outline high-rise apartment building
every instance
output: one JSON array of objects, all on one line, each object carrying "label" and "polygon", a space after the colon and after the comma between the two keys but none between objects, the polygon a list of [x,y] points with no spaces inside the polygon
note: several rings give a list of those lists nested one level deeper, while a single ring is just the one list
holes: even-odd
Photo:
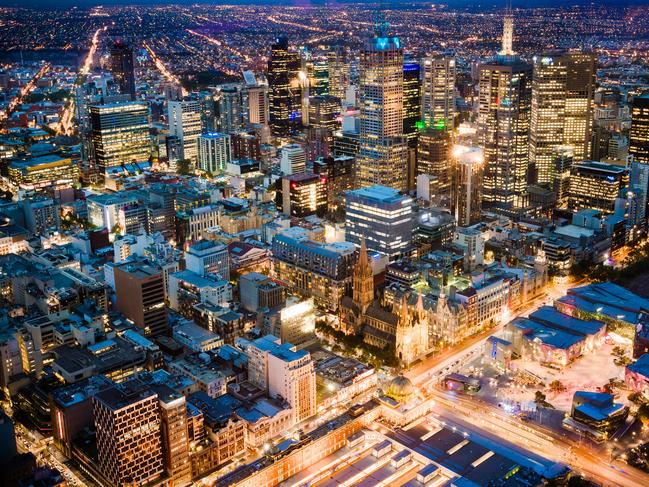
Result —
[{"label": "high-rise apartment building", "polygon": [[446,206],[450,205],[452,182],[453,160],[451,156],[451,135],[449,131],[440,128],[428,127],[419,132],[417,150],[417,175],[423,174],[432,176],[436,179],[437,185],[437,190],[440,196],[439,201],[442,206]]},{"label": "high-rise apartment building", "polygon": [[196,165],[198,160],[198,137],[202,132],[201,109],[199,100],[179,100],[177,101],[169,101],[168,106],[168,121],[170,133],[178,138],[181,142],[183,158],[189,160],[192,164]]},{"label": "high-rise apartment building", "polygon": [[292,128],[301,124],[301,97],[296,95],[296,91],[300,91],[297,85],[297,78],[302,64],[298,52],[290,52],[287,37],[281,37],[271,47],[271,53],[268,65],[269,103],[270,128],[273,134],[278,137],[287,137],[290,133]]},{"label": "high-rise apartment building", "polygon": [[493,209],[510,209],[524,206],[524,194],[526,193],[529,161],[528,154],[528,143],[532,89],[532,66],[511,55],[497,57],[479,68],[479,103],[478,126],[479,142],[484,151],[484,205]]},{"label": "high-rise apartment building", "polygon": [[135,83],[134,60],[134,55],[133,51],[128,45],[121,41],[115,41],[110,49],[110,58],[109,62],[111,72],[120,89],[121,94],[130,96],[131,101],[135,99],[136,91]]},{"label": "high-rise apartment building", "polygon": [[469,226],[479,222],[481,218],[482,202],[482,188],[484,165],[484,159],[482,149],[475,147],[457,146],[454,150],[454,155],[456,159],[454,174],[454,213],[456,220],[458,226]]},{"label": "high-rise apartment building", "polygon": [[218,114],[218,127],[221,132],[228,134],[241,130],[243,122],[243,115],[242,110],[243,106],[242,91],[239,85],[233,84],[221,87],[217,94]]},{"label": "high-rise apartment building", "polygon": [[114,486],[135,485],[142,485],[160,478],[164,470],[164,466],[157,395],[137,379],[132,379],[99,392],[93,398],[94,421],[96,429],[97,447],[99,468],[108,481]]},{"label": "high-rise apartment building", "polygon": [[422,95],[421,102],[421,118],[425,125],[449,130],[453,130],[456,109],[455,104],[456,62],[454,57],[445,56],[424,59],[423,64]]},{"label": "high-rise apartment building", "polygon": [[395,260],[406,252],[411,243],[413,226],[413,200],[408,196],[401,194],[393,188],[377,185],[348,192],[346,196],[346,240],[353,243],[358,247],[364,238],[368,249],[377,251],[388,256],[391,260]]},{"label": "high-rise apartment building", "polygon": [[633,159],[633,161],[645,164],[649,164],[649,93],[643,95],[634,97],[632,104],[632,110],[631,117],[632,119],[629,137],[629,154]]},{"label": "high-rise apartment building", "polygon": [[246,352],[249,358],[249,380],[259,387],[265,390],[272,397],[280,397],[287,401],[292,410],[293,425],[305,420],[316,414],[316,377],[314,364],[309,352],[302,350],[297,350],[295,346],[289,343],[281,343],[280,339],[271,335],[267,335],[247,344]]},{"label": "high-rise apartment building", "polygon": [[149,127],[148,108],[146,103],[132,102],[90,106],[91,140],[96,164],[102,171],[107,168],[121,165],[126,163],[147,161],[151,153],[151,148],[149,136]]},{"label": "high-rise apartment building", "polygon": [[536,181],[541,184],[552,184],[553,158],[559,146],[572,146],[575,163],[590,158],[590,150],[593,119],[593,94],[595,86],[595,54],[582,52],[563,52],[561,53],[549,53],[534,57],[529,144],[530,165],[534,168]]},{"label": "high-rise apartment building", "polygon": [[169,333],[165,303],[165,287],[162,269],[152,267],[144,262],[126,262],[114,267],[114,273],[116,297],[116,307],[124,316],[132,321],[148,336],[155,336]]},{"label": "high-rise apartment building", "polygon": [[229,134],[219,133],[214,132],[200,135],[198,139],[198,169],[217,175],[225,171],[227,165],[232,159],[232,150],[230,136]]},{"label": "high-rise apartment building", "polygon": [[158,407],[160,418],[163,460],[164,468],[168,477],[171,481],[170,485],[181,487],[192,484],[192,477],[191,464],[189,456],[189,439],[187,415],[187,407],[185,396],[164,384],[151,384],[151,389],[156,393],[158,400]]},{"label": "high-rise apartment building", "polygon": [[407,142],[403,134],[403,51],[399,37],[388,35],[386,22],[378,24],[375,36],[367,41],[361,52],[360,59],[359,99],[360,109],[360,148],[358,156],[357,186],[385,185],[404,191],[408,184],[408,151]]},{"label": "high-rise apartment building", "polygon": [[269,123],[269,110],[268,87],[264,85],[254,85],[244,87],[244,97],[247,105],[246,114],[244,117],[244,123],[251,125],[265,125]]}]

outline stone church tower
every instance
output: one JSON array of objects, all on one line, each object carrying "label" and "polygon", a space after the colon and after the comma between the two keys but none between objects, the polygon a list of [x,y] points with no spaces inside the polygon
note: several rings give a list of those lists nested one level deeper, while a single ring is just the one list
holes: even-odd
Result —
[{"label": "stone church tower", "polygon": [[360,308],[361,314],[365,314],[369,305],[374,301],[374,279],[372,270],[367,253],[365,239],[362,239],[358,261],[354,269],[353,278],[353,291],[352,298],[354,303]]}]

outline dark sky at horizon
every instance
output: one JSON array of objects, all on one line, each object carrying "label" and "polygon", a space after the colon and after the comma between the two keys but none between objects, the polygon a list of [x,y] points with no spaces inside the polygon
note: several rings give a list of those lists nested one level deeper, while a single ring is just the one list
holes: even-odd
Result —
[{"label": "dark sky at horizon", "polygon": [[[110,6],[115,5],[145,5],[180,4],[184,5],[193,4],[245,4],[272,5],[314,5],[356,3],[363,3],[376,4],[378,0],[226,0],[222,1],[204,0],[104,0],[0,0],[0,6],[54,9],[63,9],[77,6],[85,8],[100,5]],[[649,5],[649,0],[512,0],[513,7],[538,7],[584,5],[592,4],[597,5],[608,5],[620,7],[626,6]],[[395,5],[407,3],[443,3],[452,8],[469,8],[473,10],[489,9],[506,5],[507,0],[443,0],[438,2],[417,0],[411,1],[392,1],[384,0],[382,4],[388,8]]]}]

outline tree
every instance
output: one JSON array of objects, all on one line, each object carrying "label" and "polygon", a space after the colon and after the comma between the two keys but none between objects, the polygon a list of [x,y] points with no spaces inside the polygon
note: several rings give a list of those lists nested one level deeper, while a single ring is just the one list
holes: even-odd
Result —
[{"label": "tree", "polygon": [[187,159],[180,159],[177,163],[177,173],[181,175],[187,175],[191,174],[192,170],[192,168],[191,161]]},{"label": "tree", "polygon": [[649,425],[649,403],[642,403],[638,408],[636,413],[636,417],[646,426]]},{"label": "tree", "polygon": [[642,394],[638,392],[633,392],[628,395],[628,400],[633,403],[637,405],[641,405],[645,402],[644,398]]},{"label": "tree", "polygon": [[554,393],[557,394],[565,392],[567,388],[562,382],[558,380],[553,380],[549,385],[549,390]]},{"label": "tree", "polygon": [[539,390],[535,392],[535,402],[539,407],[550,408],[555,408],[551,404],[546,401],[546,395],[541,391]]}]

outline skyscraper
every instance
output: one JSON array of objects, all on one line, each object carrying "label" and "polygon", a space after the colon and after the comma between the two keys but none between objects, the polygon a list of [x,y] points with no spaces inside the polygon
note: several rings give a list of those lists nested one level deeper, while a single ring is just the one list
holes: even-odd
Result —
[{"label": "skyscraper", "polygon": [[405,62],[403,68],[403,134],[407,137],[410,147],[416,148],[417,130],[416,124],[421,119],[421,97],[420,64],[417,62]]},{"label": "skyscraper", "polygon": [[301,105],[296,106],[294,93],[296,81],[301,65],[301,61],[298,53],[289,51],[288,41],[286,37],[281,37],[271,47],[271,54],[268,66],[268,72],[270,113],[270,125],[273,135],[280,137],[287,137],[291,131],[291,127],[301,122]]},{"label": "skyscraper", "polygon": [[632,156],[634,161],[645,164],[649,164],[649,93],[643,95],[634,97],[632,108],[632,120],[629,138],[629,155]]},{"label": "skyscraper", "polygon": [[509,7],[504,18],[503,28],[502,47],[499,53],[502,56],[514,56],[513,45],[513,41],[514,21],[512,13]]},{"label": "skyscraper", "polygon": [[470,226],[480,221],[482,206],[482,183],[484,167],[484,159],[481,149],[474,147],[457,146],[454,150],[454,155],[457,159],[454,173],[454,212],[456,220],[458,226]]},{"label": "skyscraper", "polygon": [[359,247],[364,239],[368,248],[388,256],[390,260],[395,260],[404,254],[411,244],[413,225],[413,198],[401,194],[393,188],[378,185],[350,191],[346,195],[346,239]]},{"label": "skyscraper", "polygon": [[105,477],[114,485],[142,485],[159,478],[163,472],[163,458],[160,425],[160,418],[157,395],[137,379],[131,379],[125,382],[99,392],[93,398],[94,421],[97,433],[97,448],[99,468]]},{"label": "skyscraper", "polygon": [[327,54],[327,61],[329,85],[329,94],[344,100],[346,95],[346,91],[349,84],[349,64],[345,47],[337,43],[336,45],[332,46]]},{"label": "skyscraper", "polygon": [[219,90],[217,103],[219,109],[218,126],[220,131],[226,134],[235,132],[241,129],[243,120],[242,113],[242,94],[240,86],[233,84],[224,86]]},{"label": "skyscraper", "polygon": [[367,41],[361,52],[360,59],[359,97],[360,101],[360,148],[358,157],[357,186],[362,187],[378,184],[392,187],[401,190],[407,189],[408,179],[408,150],[406,140],[403,134],[403,51],[399,38],[388,36],[386,22],[378,23],[375,36]]},{"label": "skyscraper", "polygon": [[141,162],[148,160],[151,153],[150,148],[148,110],[146,103],[132,102],[90,106],[91,140],[96,163],[102,171],[107,168],[136,161]]},{"label": "skyscraper", "polygon": [[445,130],[429,127],[419,132],[417,151],[417,175],[425,174],[433,176],[437,179],[438,189],[440,196],[441,205],[448,204],[450,200],[452,176],[451,137],[449,132]]},{"label": "skyscraper", "polygon": [[421,108],[422,121],[428,126],[434,126],[450,130],[454,129],[455,102],[456,62],[454,57],[445,56],[423,59],[423,74]]},{"label": "skyscraper", "polygon": [[224,172],[227,165],[232,159],[232,152],[230,135],[221,133],[211,132],[200,136],[198,140],[199,145],[198,162],[199,169],[214,174],[218,174]]},{"label": "skyscraper", "polygon": [[169,101],[168,106],[168,121],[170,133],[178,138],[181,142],[183,158],[190,160],[195,166],[198,158],[198,138],[202,131],[201,112],[200,102],[197,100],[181,100],[177,101]]},{"label": "skyscraper", "polygon": [[122,41],[117,41],[110,47],[110,69],[117,84],[119,85],[120,93],[125,95],[129,95],[131,100],[135,100],[136,91],[135,84],[134,61],[134,54],[131,48]]},{"label": "skyscraper", "polygon": [[530,165],[534,168],[536,180],[539,184],[552,184],[553,160],[559,146],[572,146],[575,163],[590,158],[590,150],[593,119],[593,93],[595,85],[595,58],[592,53],[574,52],[548,53],[534,58],[529,145]]},{"label": "skyscraper", "polygon": [[509,13],[505,19],[502,51],[491,61],[479,67],[479,103],[478,126],[479,142],[484,151],[484,191],[483,195],[485,206],[495,209],[510,209],[524,206],[524,193],[526,193],[529,161],[528,154],[528,145],[530,110],[532,91],[532,66],[514,56],[512,45],[513,17]]},{"label": "skyscraper", "polygon": [[323,57],[312,59],[311,67],[308,74],[311,88],[311,92],[317,96],[325,96],[329,94],[329,72],[327,59]]},{"label": "skyscraper", "polygon": [[244,90],[244,95],[246,103],[246,108],[244,118],[244,123],[251,125],[266,125],[269,121],[269,112],[268,87],[263,85],[256,85],[252,86],[246,86]]}]

